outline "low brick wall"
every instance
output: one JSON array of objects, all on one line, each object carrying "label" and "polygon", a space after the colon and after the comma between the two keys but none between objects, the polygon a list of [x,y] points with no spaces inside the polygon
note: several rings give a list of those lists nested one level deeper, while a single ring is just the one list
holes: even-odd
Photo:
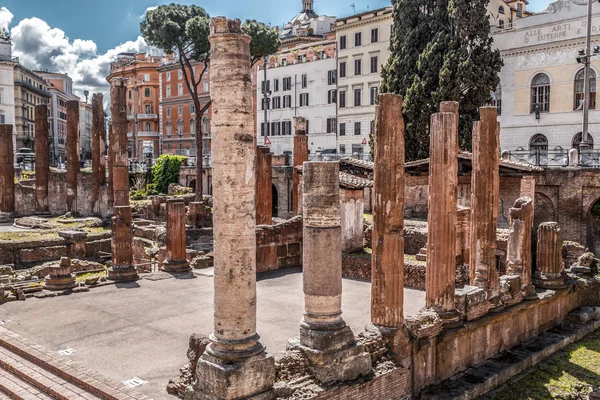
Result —
[{"label": "low brick wall", "polygon": [[362,400],[385,399],[398,399],[402,398],[408,394],[409,383],[408,368],[399,368],[361,383],[355,383],[351,385],[337,387],[326,391],[319,395],[310,399],[314,400]]},{"label": "low brick wall", "polygon": [[302,265],[302,218],[298,216],[279,224],[270,226],[264,225],[259,225],[256,229],[257,251],[257,272],[261,272]]}]

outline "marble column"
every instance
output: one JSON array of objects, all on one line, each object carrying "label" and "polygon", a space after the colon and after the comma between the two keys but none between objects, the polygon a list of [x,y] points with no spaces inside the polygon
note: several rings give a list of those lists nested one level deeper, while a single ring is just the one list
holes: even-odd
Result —
[{"label": "marble column", "polygon": [[473,133],[473,157],[472,166],[471,200],[472,214],[470,267],[471,285],[476,286],[486,291],[490,311],[498,311],[503,308],[500,298],[500,284],[499,275],[496,265],[496,237],[499,195],[499,135],[500,127],[497,121],[497,107],[480,107],[480,121],[474,122]]},{"label": "marble column", "polygon": [[520,276],[521,288],[523,298],[529,300],[537,299],[534,286],[532,284],[532,231],[534,212],[532,199],[528,197],[522,197],[517,199],[514,205],[509,211],[509,220],[510,228],[507,251],[507,275],[515,275]]},{"label": "marble column", "polygon": [[186,249],[186,225],[185,202],[181,199],[169,199],[166,204],[167,218],[166,228],[167,230],[167,257],[163,265],[163,270],[170,273],[182,273],[189,272],[191,269],[187,260]]},{"label": "marble column", "polygon": [[211,46],[212,148],[214,207],[214,329],[205,351],[198,362],[195,397],[205,399],[237,399],[261,396],[272,399],[275,376],[274,358],[267,355],[256,331],[256,234],[255,229],[256,197],[256,147],[254,143],[253,95],[250,74],[250,37],[242,33],[240,21],[218,17],[211,20],[209,41]]},{"label": "marble column", "polygon": [[49,141],[48,106],[45,104],[36,105],[35,124],[35,173],[36,187],[35,191],[36,205],[36,214],[45,214],[49,213],[48,193],[48,185],[50,170]]},{"label": "marble column", "polygon": [[132,223],[132,210],[130,206],[114,206],[114,214],[112,218],[112,266],[108,272],[108,279],[118,282],[134,281],[138,279],[138,275],[134,265],[132,245],[133,238]]},{"label": "marble column", "polygon": [[403,214],[405,186],[404,164],[405,160],[404,133],[404,122],[401,111],[402,107],[402,97],[394,94],[379,94],[376,111],[375,136],[374,194],[373,205],[372,275],[371,296],[371,322],[376,326],[396,329],[403,326],[404,254],[404,218]]},{"label": "marble column", "polygon": [[99,211],[99,206],[98,202],[100,197],[100,188],[103,181],[101,163],[101,148],[102,136],[104,128],[104,119],[103,98],[103,94],[94,94],[92,100],[92,152],[92,203],[95,211]]},{"label": "marble column", "polygon": [[304,164],[304,162],[308,161],[308,143],[307,120],[302,117],[294,117],[294,143],[293,166],[293,185],[292,194],[293,216],[300,215],[301,197],[300,193],[301,177],[296,169]]},{"label": "marble column", "polygon": [[124,81],[112,83],[111,88],[112,138],[114,140],[110,145],[112,153],[112,159],[113,165],[112,172],[113,198],[115,206],[124,206],[129,205],[129,176],[128,153],[128,142],[127,133],[128,127],[127,116],[126,95],[127,89]]},{"label": "marble column", "polygon": [[452,324],[459,321],[459,314],[455,307],[456,249],[456,221],[458,170],[458,124],[456,118],[456,114],[448,112],[432,114],[430,128],[430,141],[428,231],[426,281],[426,308],[430,308],[437,312],[444,324]]},{"label": "marble column", "polygon": [[339,192],[339,163],[327,162],[305,162],[303,168],[303,268],[304,314],[300,327],[299,348],[307,356],[312,373],[319,381],[324,382],[352,380],[359,376],[368,374],[371,368],[370,357],[366,357],[363,346],[357,344],[353,333],[341,316],[342,280],[341,218]]},{"label": "marble column", "polygon": [[546,222],[539,225],[537,236],[537,266],[533,281],[535,286],[547,289],[564,289],[565,283],[563,274],[562,249],[562,241],[560,228],[557,222]]},{"label": "marble column", "polygon": [[272,225],[272,155],[268,146],[257,146],[257,196],[256,225]]},{"label": "marble column", "polygon": [[13,131],[13,125],[3,124],[0,127],[0,213],[14,213],[15,209],[14,178],[15,180],[14,165]]},{"label": "marble column", "polygon": [[67,101],[67,133],[66,142],[67,158],[66,165],[67,171],[66,175],[67,193],[67,212],[78,213],[77,199],[78,195],[78,176],[80,168],[79,127],[79,100]]}]

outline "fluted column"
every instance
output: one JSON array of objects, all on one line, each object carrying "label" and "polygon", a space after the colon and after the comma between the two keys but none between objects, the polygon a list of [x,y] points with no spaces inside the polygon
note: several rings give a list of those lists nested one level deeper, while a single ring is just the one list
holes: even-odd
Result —
[{"label": "fluted column", "polygon": [[457,265],[469,264],[470,259],[470,240],[471,218],[471,208],[465,208],[459,207],[456,212],[456,261]]},{"label": "fluted column", "polygon": [[454,323],[459,320],[459,315],[455,307],[456,245],[456,217],[458,174],[458,124],[454,113],[443,112],[431,115],[430,140],[428,231],[426,281],[426,307],[434,309],[445,324]]},{"label": "fluted column", "polygon": [[534,213],[532,198],[527,197],[518,198],[509,212],[509,218],[510,228],[507,251],[507,274],[520,276],[522,294],[524,299],[536,299],[534,286],[532,284],[532,229]]},{"label": "fluted column", "polygon": [[5,213],[15,213],[15,207],[14,182],[15,177],[14,170],[14,159],[13,136],[13,125],[3,124],[0,127],[0,212]]},{"label": "fluted column", "polygon": [[113,182],[114,154],[115,148],[114,143],[116,140],[114,137],[112,126],[112,122],[109,122],[108,129],[108,136],[109,142],[107,162],[108,178],[107,182],[108,198],[108,202],[111,207],[114,205],[114,191]]},{"label": "fluted column", "polygon": [[293,169],[293,184],[292,195],[293,215],[295,216],[300,214],[300,205],[301,201],[299,188],[301,181],[301,177],[296,169],[297,167],[301,167],[308,159],[308,141],[307,122],[304,117],[294,117],[294,140]]},{"label": "fluted column", "polygon": [[555,222],[546,222],[539,225],[537,235],[537,266],[533,282],[538,287],[549,289],[561,289],[565,287],[563,272],[562,253],[562,239],[559,225]]},{"label": "fluted column", "polygon": [[132,240],[133,242],[132,219],[132,211],[130,206],[114,206],[114,215],[112,218],[112,236],[111,240],[112,254],[112,266],[108,272],[108,279],[118,282],[132,281],[137,279],[138,277],[133,261]]},{"label": "fluted column", "polygon": [[93,95],[92,102],[92,150],[92,203],[95,210],[98,210],[98,202],[100,194],[100,187],[103,183],[104,180],[102,176],[101,160],[102,154],[101,148],[102,136],[104,128],[104,120],[103,95],[98,93]]},{"label": "fluted column", "polygon": [[472,193],[471,201],[472,211],[472,216],[470,268],[471,284],[485,290],[490,304],[490,311],[497,311],[503,308],[499,295],[500,284],[499,275],[496,265],[496,237],[499,195],[499,134],[500,128],[497,119],[497,107],[480,107],[480,121],[475,122],[473,129]]},{"label": "fluted column", "polygon": [[257,146],[257,200],[256,221],[257,225],[272,225],[272,154],[270,152],[270,148],[266,146]]},{"label": "fluted column", "polygon": [[190,268],[186,254],[186,225],[185,202],[181,199],[169,199],[166,206],[167,218],[166,228],[167,230],[167,257],[163,265],[163,270],[172,273],[182,273],[189,272]]},{"label": "fluted column", "polygon": [[115,139],[110,144],[112,154],[113,172],[112,176],[113,198],[115,206],[124,206],[129,205],[129,186],[128,143],[127,132],[128,128],[126,98],[126,90],[125,81],[118,81],[111,84],[112,139]]},{"label": "fluted column", "polygon": [[80,168],[79,147],[79,103],[77,100],[67,101],[67,136],[66,140],[67,160],[66,164],[67,168],[66,178],[67,188],[67,211],[77,213],[78,211],[77,201],[78,191],[78,176]]},{"label": "fluted column", "polygon": [[49,148],[49,140],[48,107],[45,103],[36,106],[35,123],[35,173],[36,187],[35,191],[36,205],[36,213],[41,214],[49,213],[48,194],[48,185],[50,169]]},{"label": "fluted column", "polygon": [[224,17],[212,18],[210,26],[211,62],[212,132],[213,136],[212,147],[214,206],[214,329],[208,345],[197,366],[197,384],[195,389],[197,398],[216,399],[239,399],[257,395],[270,396],[275,378],[274,359],[266,354],[256,331],[256,237],[255,229],[256,195],[255,177],[256,155],[254,140],[253,97],[250,77],[250,37],[242,33],[239,20],[229,20]]}]

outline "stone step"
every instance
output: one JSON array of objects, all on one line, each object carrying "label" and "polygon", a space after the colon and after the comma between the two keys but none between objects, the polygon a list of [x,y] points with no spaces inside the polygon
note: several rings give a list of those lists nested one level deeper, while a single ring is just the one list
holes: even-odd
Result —
[{"label": "stone step", "polygon": [[416,260],[419,261],[427,261],[427,257],[426,254],[422,254],[420,253],[416,255],[415,256]]},{"label": "stone step", "polygon": [[52,397],[45,394],[35,387],[7,371],[1,368],[0,369],[0,400],[8,399],[25,400],[33,399],[52,400]]}]

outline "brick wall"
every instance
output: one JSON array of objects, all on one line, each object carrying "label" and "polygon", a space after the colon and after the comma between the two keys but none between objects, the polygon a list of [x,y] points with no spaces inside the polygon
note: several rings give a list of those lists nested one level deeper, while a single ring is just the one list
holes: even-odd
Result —
[{"label": "brick wall", "polygon": [[261,272],[302,265],[302,218],[298,216],[282,223],[270,226],[264,225],[257,226],[256,232],[257,248],[257,272]]},{"label": "brick wall", "polygon": [[399,368],[382,375],[378,376],[359,384],[352,384],[352,386],[343,386],[332,388],[317,396],[312,398],[312,400],[362,400],[385,399],[398,399],[402,398],[408,394],[409,390],[408,374],[409,370],[405,368]]}]

